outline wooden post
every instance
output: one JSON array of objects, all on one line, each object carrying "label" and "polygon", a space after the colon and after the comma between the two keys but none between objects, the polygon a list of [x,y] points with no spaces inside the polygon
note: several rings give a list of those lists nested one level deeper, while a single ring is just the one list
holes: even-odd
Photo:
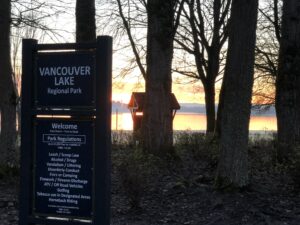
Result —
[{"label": "wooden post", "polygon": [[22,48],[23,53],[22,64],[22,91],[21,89],[22,98],[21,113],[22,111],[21,120],[21,149],[20,188],[20,196],[19,221],[19,225],[30,225],[33,223],[29,223],[28,217],[32,212],[32,191],[33,157],[32,132],[33,132],[32,128],[33,120],[32,114],[33,96],[33,70],[34,64],[33,64],[36,52],[37,40],[31,39],[24,39]]}]

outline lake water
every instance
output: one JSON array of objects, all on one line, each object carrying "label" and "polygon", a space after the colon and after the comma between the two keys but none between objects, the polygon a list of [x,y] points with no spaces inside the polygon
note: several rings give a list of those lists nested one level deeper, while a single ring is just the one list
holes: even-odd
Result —
[{"label": "lake water", "polygon": [[[176,114],[174,119],[173,126],[174,130],[192,130],[190,131],[205,130],[206,128],[206,116],[203,114],[194,114]],[[250,131],[277,131],[277,124],[275,116],[251,116],[250,125]],[[112,114],[112,130],[116,130],[116,127],[118,127],[118,130],[133,130],[133,125],[132,118],[130,113],[119,113],[117,117],[116,114]]]}]

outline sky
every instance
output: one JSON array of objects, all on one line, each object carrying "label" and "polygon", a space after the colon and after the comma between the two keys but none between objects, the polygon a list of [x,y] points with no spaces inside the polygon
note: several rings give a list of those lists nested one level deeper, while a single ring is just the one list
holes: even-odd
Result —
[{"label": "sky", "polygon": [[[193,84],[187,84],[173,83],[173,92],[176,96],[177,100],[181,103],[204,103],[204,96],[203,89],[200,84],[199,86],[199,80],[197,83]],[[112,95],[113,101],[116,101],[124,103],[128,103],[132,92],[143,92],[144,90],[144,84],[137,80],[137,82],[131,81],[132,82],[127,82],[125,77],[125,81],[115,80],[113,84],[113,91]]]}]

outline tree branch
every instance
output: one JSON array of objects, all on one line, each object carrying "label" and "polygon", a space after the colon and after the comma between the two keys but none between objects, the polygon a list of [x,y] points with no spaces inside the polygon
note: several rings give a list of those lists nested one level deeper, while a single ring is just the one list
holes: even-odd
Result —
[{"label": "tree branch", "polygon": [[142,64],[140,56],[136,47],[136,45],[133,38],[130,27],[127,20],[126,19],[124,15],[121,3],[121,0],[117,0],[119,12],[121,18],[123,22],[123,24],[127,33],[131,46],[137,62],[138,68],[139,66],[140,71],[144,78],[146,78],[146,71]]}]

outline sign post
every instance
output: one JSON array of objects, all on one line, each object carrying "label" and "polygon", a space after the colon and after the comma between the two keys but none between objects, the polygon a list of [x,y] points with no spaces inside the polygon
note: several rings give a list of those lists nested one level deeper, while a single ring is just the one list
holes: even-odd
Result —
[{"label": "sign post", "polygon": [[23,62],[22,97],[21,170],[19,225],[45,224],[50,225],[81,225],[85,224],[98,225],[109,225],[110,215],[110,191],[111,103],[112,38],[107,36],[99,36],[96,43],[70,44],[38,44],[36,40],[30,39],[23,40]]}]

